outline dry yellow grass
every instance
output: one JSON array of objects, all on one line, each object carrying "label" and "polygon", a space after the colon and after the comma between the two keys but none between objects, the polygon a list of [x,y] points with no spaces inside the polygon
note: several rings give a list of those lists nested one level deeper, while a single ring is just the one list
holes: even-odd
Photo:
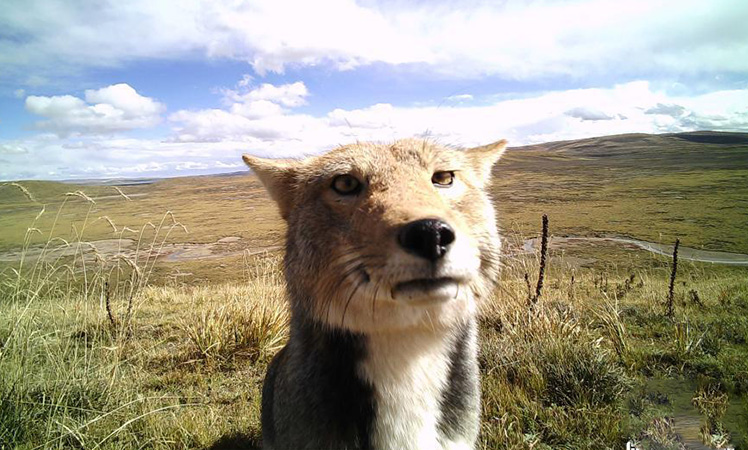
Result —
[{"label": "dry yellow grass", "polygon": [[[135,296],[131,319],[116,326],[109,321],[104,304],[80,293],[54,299],[37,299],[28,303],[16,302],[0,304],[0,371],[3,375],[0,385],[0,442],[21,448],[65,448],[71,445],[87,448],[196,448],[208,446],[223,436],[238,433],[255,440],[259,439],[259,391],[266,361],[286,339],[288,319],[284,301],[284,290],[276,265],[277,258],[269,258],[261,264],[273,269],[242,284],[195,287],[146,287]],[[120,313],[125,306],[114,304],[114,315]]]}]

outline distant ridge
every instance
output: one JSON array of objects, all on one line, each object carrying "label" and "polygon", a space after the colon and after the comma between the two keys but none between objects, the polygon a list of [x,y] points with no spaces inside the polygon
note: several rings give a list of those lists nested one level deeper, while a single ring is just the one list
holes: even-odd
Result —
[{"label": "distant ridge", "polygon": [[187,178],[210,177],[227,177],[247,175],[248,171],[236,171],[232,172],[211,174],[165,177],[143,178],[117,178],[95,179],[78,179],[60,180],[59,183],[89,186],[129,186],[151,184],[163,180],[174,178]]},{"label": "distant ridge", "polygon": [[65,184],[69,184],[89,186],[129,186],[151,184],[161,179],[159,178],[105,178],[103,179],[77,179],[59,180],[58,182]]},{"label": "distant ridge", "polygon": [[697,132],[681,133],[672,134],[672,136],[685,140],[698,143],[720,144],[724,144],[728,145],[733,144],[748,144],[748,133],[725,132],[703,131],[695,131]]},{"label": "distant ridge", "polygon": [[698,131],[691,132],[670,133],[660,134],[633,133],[603,136],[569,140],[557,141],[513,147],[515,149],[541,149],[545,150],[578,149],[594,147],[602,147],[612,144],[635,144],[647,146],[652,145],[660,145],[667,146],[679,142],[722,145],[748,145],[748,133],[740,132]]}]

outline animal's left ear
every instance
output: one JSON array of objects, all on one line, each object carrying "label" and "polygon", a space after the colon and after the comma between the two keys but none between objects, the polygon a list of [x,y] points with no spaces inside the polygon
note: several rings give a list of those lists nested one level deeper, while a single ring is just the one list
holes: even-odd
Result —
[{"label": "animal's left ear", "polygon": [[296,188],[296,173],[300,162],[294,160],[272,159],[260,158],[245,154],[242,157],[245,163],[254,171],[278,206],[282,217],[287,220],[294,203],[294,192]]},{"label": "animal's left ear", "polygon": [[507,141],[505,140],[500,140],[500,141],[490,144],[465,150],[466,156],[470,164],[483,182],[488,181],[489,180],[492,166],[498,161],[506,149]]}]

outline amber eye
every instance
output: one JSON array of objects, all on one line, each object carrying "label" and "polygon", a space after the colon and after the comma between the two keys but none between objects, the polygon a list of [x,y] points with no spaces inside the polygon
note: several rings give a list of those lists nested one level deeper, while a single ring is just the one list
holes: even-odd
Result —
[{"label": "amber eye", "polygon": [[438,171],[433,174],[432,178],[432,182],[435,186],[440,187],[449,187],[453,185],[454,179],[454,171]]},{"label": "amber eye", "polygon": [[336,176],[333,180],[332,185],[332,189],[339,194],[347,196],[350,195],[355,195],[359,193],[362,187],[361,183],[358,179],[353,176],[348,174]]}]

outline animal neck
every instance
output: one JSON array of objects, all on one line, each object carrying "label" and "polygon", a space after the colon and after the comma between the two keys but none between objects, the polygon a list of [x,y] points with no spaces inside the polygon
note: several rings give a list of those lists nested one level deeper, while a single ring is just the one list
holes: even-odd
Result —
[{"label": "animal neck", "polygon": [[[395,331],[360,333],[331,328],[316,322],[296,320],[293,328],[291,342],[296,348],[294,353],[305,361],[304,366],[317,377],[316,388],[324,386],[319,401],[335,403],[333,409],[345,408],[349,413],[346,418],[354,423],[357,430],[365,430],[366,436],[361,438],[375,449],[428,449],[469,448],[477,435],[477,425],[478,397],[477,354],[475,321],[472,316],[449,327],[404,329]],[[466,422],[471,425],[462,425],[465,415],[476,416]],[[350,401],[357,401],[357,407],[351,408]],[[365,417],[355,417],[363,410]]]},{"label": "animal neck", "polygon": [[450,413],[445,400],[451,390],[454,365],[472,365],[475,359],[475,338],[471,323],[466,323],[449,330],[413,330],[406,332],[371,334],[367,337],[367,353],[359,368],[359,375],[373,386],[376,414],[372,440],[375,448],[446,448],[445,422]]}]

